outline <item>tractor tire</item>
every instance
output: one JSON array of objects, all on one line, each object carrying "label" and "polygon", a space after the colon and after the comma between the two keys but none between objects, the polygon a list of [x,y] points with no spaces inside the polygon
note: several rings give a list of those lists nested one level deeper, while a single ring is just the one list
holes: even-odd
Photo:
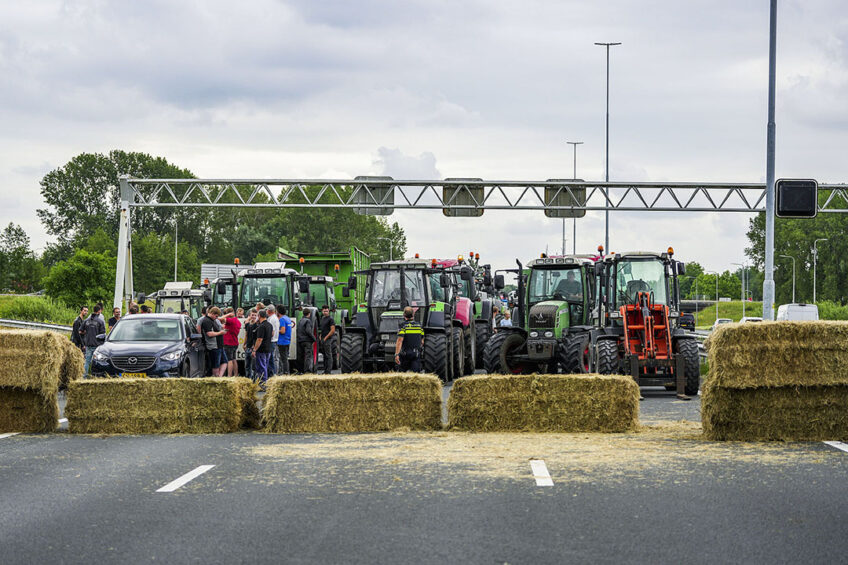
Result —
[{"label": "tractor tire", "polygon": [[505,373],[507,370],[502,370],[500,360],[500,351],[504,341],[508,334],[505,332],[500,332],[493,335],[487,342],[484,348],[483,353],[484,369],[490,374]]},{"label": "tractor tire", "polygon": [[598,341],[596,348],[597,359],[595,364],[596,372],[600,374],[615,374],[619,372],[620,362],[618,354],[618,345],[616,341],[607,339]]},{"label": "tractor tire", "polygon": [[687,396],[697,396],[700,386],[700,362],[697,342],[693,339],[681,339],[677,341],[677,354],[684,356],[684,364],[685,386],[684,391]]},{"label": "tractor tire", "polygon": [[508,362],[508,355],[513,352],[520,349],[525,345],[526,341],[525,337],[521,334],[517,332],[510,332],[502,331],[495,334],[488,342],[484,354],[486,369],[488,373],[517,374],[531,372],[529,367],[524,365],[510,366]]},{"label": "tractor tire", "polygon": [[478,355],[476,348],[475,335],[473,329],[469,327],[463,332],[464,340],[464,351],[465,355],[464,360],[463,375],[469,375],[473,374],[476,367],[476,362]]},{"label": "tractor tire", "polygon": [[424,366],[425,372],[437,375],[443,382],[447,382],[449,377],[449,367],[450,367],[446,336],[444,333],[429,333],[425,335],[424,350]]},{"label": "tractor tire", "polygon": [[476,323],[475,328],[476,350],[475,369],[485,369],[484,352],[487,344],[492,335],[491,321],[484,323]]},{"label": "tractor tire", "polygon": [[464,363],[464,342],[462,328],[454,327],[452,331],[452,343],[453,347],[452,352],[452,371],[451,380],[463,377]]},{"label": "tractor tire", "polygon": [[584,374],[590,372],[590,352],[589,335],[586,333],[574,333],[566,336],[561,342],[559,348],[559,364],[563,374]]},{"label": "tractor tire", "polygon": [[363,360],[365,345],[365,336],[357,333],[346,332],[341,341],[340,355],[341,373],[357,373],[363,371]]}]

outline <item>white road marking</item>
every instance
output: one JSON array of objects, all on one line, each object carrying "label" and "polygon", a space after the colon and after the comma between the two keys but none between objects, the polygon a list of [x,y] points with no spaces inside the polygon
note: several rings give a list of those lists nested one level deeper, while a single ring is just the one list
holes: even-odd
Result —
[{"label": "white road marking", "polygon": [[838,441],[825,441],[822,443],[824,443],[835,448],[843,451],[848,452],[848,444]]},{"label": "white road marking", "polygon": [[530,460],[531,467],[537,486],[553,486],[553,481],[543,460],[534,460]]},{"label": "white road marking", "polygon": [[14,436],[19,434],[19,432],[15,432],[11,433],[4,433],[0,434],[0,439],[2,439]]},{"label": "white road marking", "polygon": [[61,418],[63,419],[59,419],[58,422],[60,424],[67,423],[68,421],[68,419],[66,418]]},{"label": "white road marking", "polygon": [[173,492],[192,480],[203,474],[213,468],[216,465],[202,465],[159,489],[155,492]]}]

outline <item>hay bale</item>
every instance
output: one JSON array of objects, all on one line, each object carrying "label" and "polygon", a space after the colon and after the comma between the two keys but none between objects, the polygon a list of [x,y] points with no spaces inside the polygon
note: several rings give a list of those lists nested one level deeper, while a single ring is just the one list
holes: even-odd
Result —
[{"label": "hay bale", "polygon": [[404,428],[414,430],[432,430],[441,428],[441,383],[436,376],[411,373],[383,373],[373,375],[359,374],[283,377],[269,378],[264,408],[265,430],[274,433],[352,432],[386,431]]},{"label": "hay bale", "polygon": [[639,403],[639,387],[632,378],[624,376],[578,375],[534,375],[485,375],[464,377],[454,383],[448,403],[449,423],[452,428],[475,431],[622,432],[635,429],[638,425]]},{"label": "hay bale", "polygon": [[58,425],[59,411],[56,394],[46,396],[36,390],[5,386],[0,386],[0,432],[13,432],[38,433],[54,431]]},{"label": "hay bale", "polygon": [[716,385],[727,388],[740,389],[761,387],[843,385],[848,385],[848,322],[819,321],[815,322],[766,322],[720,326],[710,337],[707,344],[710,370],[708,381]]},{"label": "hay bale", "polygon": [[704,435],[707,439],[718,440],[752,441],[765,440],[804,441],[848,440],[848,385],[820,386],[794,386],[746,389],[734,389],[708,384],[703,388],[701,404]]},{"label": "hay bale", "polygon": [[60,342],[63,355],[63,360],[60,369],[60,386],[66,387],[70,381],[76,380],[82,378],[84,367],[84,356],[81,350],[71,343],[69,339],[65,339]]},{"label": "hay bale", "polygon": [[241,427],[255,426],[258,422],[258,412],[255,406],[254,397],[257,386],[247,378],[215,378],[97,379],[74,381],[69,384],[65,414],[69,421],[69,431],[73,433],[112,433],[135,434],[164,433],[225,433],[237,431]]}]

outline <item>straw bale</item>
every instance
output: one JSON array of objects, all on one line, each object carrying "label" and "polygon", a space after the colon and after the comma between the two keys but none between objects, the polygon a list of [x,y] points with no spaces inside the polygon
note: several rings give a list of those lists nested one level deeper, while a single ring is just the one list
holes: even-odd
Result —
[{"label": "straw bale", "polygon": [[36,390],[5,386],[0,386],[0,433],[11,432],[22,432],[33,433],[54,431],[58,425],[59,411],[56,392],[51,395],[45,395]]},{"label": "straw bale", "polygon": [[265,430],[274,433],[353,432],[386,431],[399,429],[432,430],[441,428],[441,384],[437,376],[411,373],[382,373],[372,375],[364,374],[282,377],[269,378],[264,408]]},{"label": "straw bale", "polygon": [[832,385],[848,385],[848,323],[842,322],[820,321],[816,322],[766,322],[746,324],[731,324],[719,327],[708,340],[710,374],[708,380],[718,386],[739,389],[765,387]]},{"label": "straw bale", "polygon": [[60,342],[61,346],[61,351],[63,356],[59,374],[60,385],[66,387],[70,381],[80,379],[82,376],[84,368],[84,356],[80,349],[71,343],[69,339],[64,339]]},{"label": "straw bale", "polygon": [[241,427],[255,426],[258,422],[258,414],[254,400],[256,385],[247,378],[219,378],[95,379],[74,381],[69,384],[65,413],[69,421],[69,430],[73,433],[118,433],[135,434],[158,433],[224,433],[237,431]]},{"label": "straw bale", "polygon": [[448,406],[450,427],[472,431],[599,432],[622,432],[636,429],[638,425],[639,403],[639,387],[632,378],[625,376],[579,375],[484,375],[464,377],[455,382],[451,391]]},{"label": "straw bale", "polygon": [[756,441],[761,440],[804,441],[848,440],[848,385],[814,386],[793,386],[747,389],[734,389],[707,384],[702,391],[702,419],[705,438],[715,440]]}]

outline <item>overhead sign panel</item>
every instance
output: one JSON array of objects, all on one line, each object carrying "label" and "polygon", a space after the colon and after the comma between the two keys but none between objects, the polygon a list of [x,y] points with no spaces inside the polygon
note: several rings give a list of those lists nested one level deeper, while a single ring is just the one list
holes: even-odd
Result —
[{"label": "overhead sign panel", "polygon": [[[545,187],[545,206],[572,207],[572,209],[545,209],[545,215],[554,218],[576,218],[585,217],[586,210],[580,208],[586,205],[586,187],[577,185],[556,185]],[[565,182],[569,183],[584,182],[583,179],[548,179],[547,182]]]},{"label": "overhead sign panel", "polygon": [[[352,200],[354,204],[372,205],[367,207],[354,207],[355,213],[363,215],[391,215],[393,211],[394,199],[394,186],[385,184],[375,185],[364,182],[360,184],[354,184],[354,194]],[[390,181],[394,179],[390,176],[358,176],[353,180],[358,181]]]},{"label": "overhead sign panel", "polygon": [[[443,215],[451,217],[478,217],[483,215],[484,211],[482,207],[485,200],[485,191],[483,186],[475,185],[470,185],[462,181],[481,181],[484,179],[478,178],[446,178],[445,183],[442,188],[443,203],[450,206],[473,206],[476,208],[464,208],[460,209],[452,208],[443,208]],[[458,184],[447,184],[454,182]]]}]

